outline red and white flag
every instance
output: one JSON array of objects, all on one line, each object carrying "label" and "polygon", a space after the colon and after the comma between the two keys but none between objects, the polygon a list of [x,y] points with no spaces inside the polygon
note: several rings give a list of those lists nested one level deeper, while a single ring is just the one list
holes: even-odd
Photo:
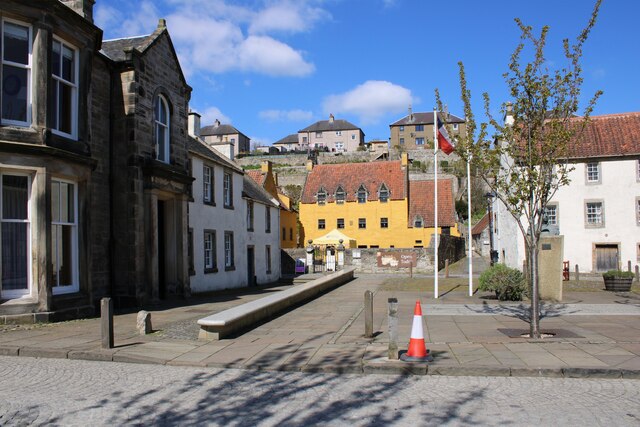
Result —
[{"label": "red and white flag", "polygon": [[443,122],[438,118],[437,123],[437,133],[438,145],[439,149],[443,151],[447,155],[451,154],[455,148],[454,144],[449,136],[445,126]]}]

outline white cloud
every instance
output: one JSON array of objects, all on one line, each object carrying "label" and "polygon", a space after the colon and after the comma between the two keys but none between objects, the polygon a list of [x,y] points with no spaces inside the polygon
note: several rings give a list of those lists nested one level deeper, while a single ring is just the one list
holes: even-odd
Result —
[{"label": "white cloud", "polygon": [[184,71],[187,76],[197,73],[222,73],[232,71],[241,71],[272,76],[305,76],[314,72],[315,65],[306,59],[303,52],[267,33],[276,32],[296,33],[309,30],[318,20],[331,16],[322,9],[313,5],[317,0],[298,1],[284,0],[271,1],[260,7],[235,6],[231,0],[159,0],[155,3],[149,0],[139,2],[118,2],[106,5],[100,2],[96,5],[96,24],[108,30],[108,38],[128,37],[151,33],[155,29],[162,10]]},{"label": "white cloud", "polygon": [[230,118],[221,112],[220,108],[214,107],[209,107],[202,111],[198,113],[201,115],[201,126],[203,127],[213,125],[216,119],[220,121],[223,124],[231,124],[232,122]]},{"label": "white cloud", "polygon": [[264,9],[257,12],[253,18],[249,27],[249,32],[253,34],[262,34],[272,32],[283,32],[296,33],[309,31],[319,21],[323,19],[331,19],[331,15],[326,11],[320,8],[313,6],[307,2],[303,1],[281,1],[269,5]]},{"label": "white cloud", "polygon": [[323,108],[325,113],[342,114],[352,114],[358,116],[363,124],[371,124],[376,123],[379,119],[388,114],[397,113],[405,110],[407,106],[415,101],[410,90],[398,85],[385,81],[380,81],[370,80],[342,94],[336,94],[327,96],[323,102]]},{"label": "white cloud", "polygon": [[313,117],[313,113],[309,111],[299,110],[301,109],[287,110],[277,110],[273,109],[259,112],[260,119],[265,120],[271,122],[283,121],[298,122],[310,121]]}]

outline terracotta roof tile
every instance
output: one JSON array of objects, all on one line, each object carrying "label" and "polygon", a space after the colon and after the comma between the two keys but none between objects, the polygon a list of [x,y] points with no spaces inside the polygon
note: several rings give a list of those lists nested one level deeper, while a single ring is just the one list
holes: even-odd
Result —
[{"label": "terracotta roof tile", "polygon": [[259,185],[263,187],[266,179],[266,174],[264,173],[259,169],[256,169],[252,170],[246,170],[245,173]]},{"label": "terracotta roof tile", "polygon": [[[422,216],[424,227],[431,227],[435,224],[434,187],[434,180],[426,181],[410,181],[409,222],[411,227],[416,214]],[[451,180],[447,179],[442,179],[438,181],[438,226],[453,226],[456,224],[454,200]]]},{"label": "terracotta roof tile", "polygon": [[[625,113],[597,116],[592,116],[583,132],[578,135],[576,141],[570,148],[570,158],[581,158],[640,155],[640,112]],[[574,118],[573,122],[578,123],[583,118]]]},{"label": "terracotta roof tile", "polygon": [[327,193],[327,202],[335,201],[335,192],[340,185],[346,193],[346,201],[356,201],[356,194],[361,184],[368,190],[368,201],[378,200],[378,191],[383,182],[390,191],[390,200],[400,200],[405,198],[407,176],[401,165],[401,161],[383,161],[381,162],[316,165],[307,177],[301,198],[301,203],[316,203],[316,194],[322,187]]},{"label": "terracotta roof tile", "polygon": [[472,233],[471,231],[472,236],[481,234],[488,226],[489,224],[489,216],[487,212],[481,219],[472,229]]}]

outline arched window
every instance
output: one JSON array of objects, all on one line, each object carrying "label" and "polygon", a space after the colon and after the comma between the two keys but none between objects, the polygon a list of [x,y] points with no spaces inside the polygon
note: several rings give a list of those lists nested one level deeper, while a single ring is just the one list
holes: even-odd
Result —
[{"label": "arched window", "polygon": [[326,198],[327,194],[324,188],[321,187],[317,193],[316,198],[317,196],[317,203],[320,205],[324,205],[326,202]]},{"label": "arched window", "polygon": [[357,199],[358,203],[365,203],[367,200],[367,191],[364,185],[362,185],[358,188],[357,195]]},{"label": "arched window", "polygon": [[157,95],[155,102],[154,114],[155,128],[155,138],[156,158],[161,161],[166,163],[170,163],[170,114],[167,102],[163,95]]},{"label": "arched window", "polygon": [[346,194],[342,186],[338,186],[335,193],[335,199],[336,203],[340,204],[344,203],[346,198]]},{"label": "arched window", "polygon": [[416,215],[414,218],[414,228],[421,228],[425,225],[423,223],[423,219],[420,215]]},{"label": "arched window", "polygon": [[386,185],[383,182],[380,187],[378,196],[380,202],[385,203],[389,200],[390,193]]}]

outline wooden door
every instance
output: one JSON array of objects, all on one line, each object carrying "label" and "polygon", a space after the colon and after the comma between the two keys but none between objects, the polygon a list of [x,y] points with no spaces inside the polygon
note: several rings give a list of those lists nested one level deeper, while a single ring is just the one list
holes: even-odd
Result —
[{"label": "wooden door", "polygon": [[601,272],[605,271],[618,269],[618,265],[619,253],[617,245],[595,245],[595,249],[596,271]]}]

